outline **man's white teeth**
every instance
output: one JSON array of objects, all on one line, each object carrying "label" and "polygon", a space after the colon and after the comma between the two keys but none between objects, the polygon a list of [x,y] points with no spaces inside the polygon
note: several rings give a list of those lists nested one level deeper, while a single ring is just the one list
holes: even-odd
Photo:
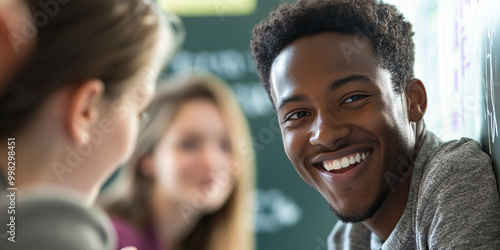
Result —
[{"label": "man's white teeth", "polygon": [[366,158],[367,156],[368,158],[369,152],[365,153],[367,154],[363,153],[361,156],[361,160],[365,160]]},{"label": "man's white teeth", "polygon": [[350,165],[349,161],[347,157],[343,157],[341,161],[342,167],[345,168],[349,166]]},{"label": "man's white teeth", "polygon": [[367,158],[369,154],[369,152],[365,153],[361,153],[363,154],[358,153],[343,157],[341,159],[337,159],[332,161],[324,161],[323,164],[324,169],[328,171],[334,170],[338,170],[342,168],[346,168],[353,164],[359,163]]},{"label": "man's white teeth", "polygon": [[341,164],[338,160],[334,160],[333,163],[333,169],[336,170],[340,169],[342,168]]}]

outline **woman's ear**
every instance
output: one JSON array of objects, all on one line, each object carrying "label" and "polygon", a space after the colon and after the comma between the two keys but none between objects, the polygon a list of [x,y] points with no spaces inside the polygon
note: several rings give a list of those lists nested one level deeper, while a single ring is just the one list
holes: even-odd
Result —
[{"label": "woman's ear", "polygon": [[97,125],[100,112],[100,104],[104,97],[104,85],[102,81],[97,79],[91,79],[77,86],[69,97],[69,104],[68,106],[66,123],[71,139],[76,143],[86,143],[89,141],[91,128],[92,129],[96,123]]},{"label": "woman's ear", "polygon": [[406,93],[408,108],[408,117],[411,122],[418,122],[422,120],[426,110],[427,104],[427,97],[425,87],[422,82],[418,79],[412,79],[408,84],[406,88]]},{"label": "woman's ear", "polygon": [[151,179],[154,179],[155,173],[156,172],[154,163],[154,159],[152,154],[148,154],[141,157],[138,162],[139,171],[145,176]]}]

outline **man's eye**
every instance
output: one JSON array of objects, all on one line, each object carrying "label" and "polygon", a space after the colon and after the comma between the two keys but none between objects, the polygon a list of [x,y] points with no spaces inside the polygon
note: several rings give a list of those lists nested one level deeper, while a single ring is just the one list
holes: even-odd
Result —
[{"label": "man's eye", "polygon": [[294,113],[287,118],[287,120],[296,120],[301,118],[305,116],[311,115],[311,113],[309,112],[304,111],[300,111],[295,113]]},{"label": "man's eye", "polygon": [[354,95],[350,97],[345,100],[344,103],[351,103],[367,97],[366,95]]}]

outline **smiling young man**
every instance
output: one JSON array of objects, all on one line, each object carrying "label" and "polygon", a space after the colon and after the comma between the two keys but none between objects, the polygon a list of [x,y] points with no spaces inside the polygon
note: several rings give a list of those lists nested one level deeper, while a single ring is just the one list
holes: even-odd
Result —
[{"label": "smiling young man", "polygon": [[340,220],[329,237],[329,249],[471,249],[475,248],[496,249],[500,248],[500,203],[490,157],[482,152],[478,142],[466,138],[456,141],[444,142],[425,129],[423,118],[427,107],[427,97],[424,84],[413,76],[414,51],[412,25],[392,6],[373,0],[309,0],[291,4],[285,3],[254,28],[252,46],[256,66],[262,81],[276,109],[280,124],[286,153],[297,171],[306,182],[322,194]]}]

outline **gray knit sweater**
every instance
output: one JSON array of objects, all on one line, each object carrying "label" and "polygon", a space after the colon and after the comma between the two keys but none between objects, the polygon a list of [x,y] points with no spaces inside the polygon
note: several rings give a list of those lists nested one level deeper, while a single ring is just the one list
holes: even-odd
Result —
[{"label": "gray knit sweater", "polygon": [[[46,250],[115,250],[116,239],[110,222],[106,215],[98,208],[91,208],[84,204],[78,194],[59,188],[49,187],[42,187],[34,191],[16,193],[15,200],[15,210],[10,204],[10,192],[6,188],[2,175],[0,173],[0,250],[27,250],[31,249]],[[10,217],[15,215],[15,230],[11,231],[8,224],[12,224]],[[16,214],[8,213],[14,209]],[[9,238],[15,240],[15,242],[10,241]],[[15,234],[15,239],[10,235]]]},{"label": "gray knit sweater", "polygon": [[443,143],[432,133],[426,132],[423,145],[417,157],[412,173],[408,201],[402,216],[388,239],[384,242],[361,223],[349,224],[338,222],[328,239],[329,250],[340,249],[500,249],[500,202],[490,157],[482,151],[478,143],[470,139],[464,138],[460,140]]}]

